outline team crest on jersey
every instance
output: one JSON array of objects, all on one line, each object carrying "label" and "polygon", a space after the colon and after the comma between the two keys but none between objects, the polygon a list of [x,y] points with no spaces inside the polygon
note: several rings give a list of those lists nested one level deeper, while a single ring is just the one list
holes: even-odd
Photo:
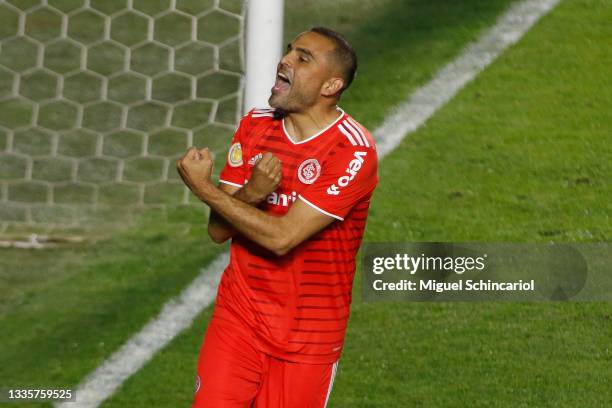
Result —
[{"label": "team crest on jersey", "polygon": [[301,182],[305,184],[312,184],[319,176],[321,171],[321,167],[319,163],[316,159],[307,159],[301,163],[298,169],[298,177]]},{"label": "team crest on jersey", "polygon": [[241,144],[239,143],[234,143],[230,148],[228,154],[228,162],[230,166],[235,167],[241,166],[243,164],[242,155],[242,151]]}]

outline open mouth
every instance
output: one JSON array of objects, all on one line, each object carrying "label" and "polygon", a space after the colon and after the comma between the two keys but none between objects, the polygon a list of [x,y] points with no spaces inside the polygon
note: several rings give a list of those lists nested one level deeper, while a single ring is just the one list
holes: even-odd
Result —
[{"label": "open mouth", "polygon": [[275,83],[271,90],[274,94],[278,93],[283,92],[289,89],[291,85],[291,83],[287,75],[281,72],[278,72],[277,74]]}]

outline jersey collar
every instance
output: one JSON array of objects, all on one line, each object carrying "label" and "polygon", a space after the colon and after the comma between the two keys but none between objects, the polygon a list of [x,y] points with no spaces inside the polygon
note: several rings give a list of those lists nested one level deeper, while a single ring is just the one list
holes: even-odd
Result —
[{"label": "jersey collar", "polygon": [[285,126],[284,117],[281,121],[282,125],[282,129],[285,136],[293,145],[297,145],[305,143],[312,140],[317,137],[324,133],[334,126],[344,117],[345,113],[340,107],[336,107],[336,110],[340,112],[340,114],[336,120],[326,127],[313,135],[299,142],[295,142],[289,134]]}]

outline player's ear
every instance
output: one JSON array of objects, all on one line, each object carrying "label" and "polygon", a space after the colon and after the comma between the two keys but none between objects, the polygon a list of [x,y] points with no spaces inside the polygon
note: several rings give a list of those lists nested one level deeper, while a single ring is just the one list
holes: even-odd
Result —
[{"label": "player's ear", "polygon": [[332,77],[323,84],[321,92],[322,96],[332,96],[336,94],[341,91],[344,85],[344,80],[339,77]]}]

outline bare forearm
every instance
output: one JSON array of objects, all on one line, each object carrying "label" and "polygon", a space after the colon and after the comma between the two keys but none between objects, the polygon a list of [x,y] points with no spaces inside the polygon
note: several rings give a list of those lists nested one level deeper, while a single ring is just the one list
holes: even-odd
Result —
[{"label": "bare forearm", "polygon": [[[234,236],[237,232],[235,228],[222,217],[213,209],[211,208],[209,217],[208,232],[214,242],[221,243]],[[249,191],[247,184],[231,195],[236,199],[245,203],[251,206],[257,206],[262,200],[261,198],[256,196]]]},{"label": "bare forearm", "polygon": [[234,230],[239,232],[251,240],[268,249],[278,254],[285,253],[285,241],[283,234],[282,218],[270,215],[240,200],[236,197],[228,194],[211,184],[207,184],[197,192],[197,196],[211,208],[211,214],[214,213],[227,221]]}]

